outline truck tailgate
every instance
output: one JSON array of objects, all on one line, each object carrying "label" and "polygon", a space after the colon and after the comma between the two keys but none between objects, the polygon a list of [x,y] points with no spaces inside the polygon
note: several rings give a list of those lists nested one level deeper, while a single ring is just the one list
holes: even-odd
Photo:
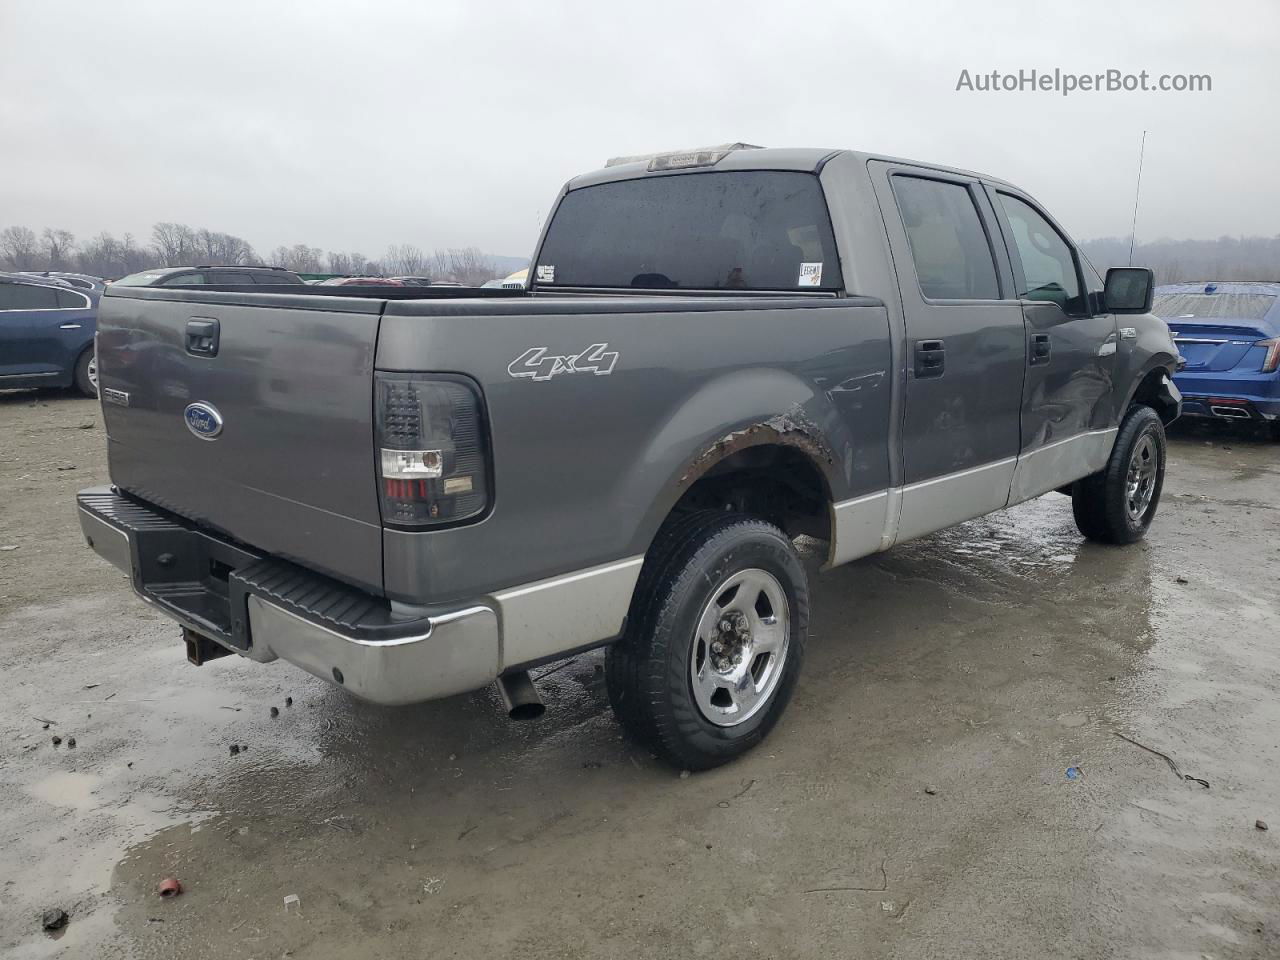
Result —
[{"label": "truck tailgate", "polygon": [[376,592],[382,592],[381,530],[375,472],[372,409],[373,360],[383,300],[272,294],[221,293],[118,287],[101,299],[98,356],[112,482],[120,489],[265,552],[287,558]]}]

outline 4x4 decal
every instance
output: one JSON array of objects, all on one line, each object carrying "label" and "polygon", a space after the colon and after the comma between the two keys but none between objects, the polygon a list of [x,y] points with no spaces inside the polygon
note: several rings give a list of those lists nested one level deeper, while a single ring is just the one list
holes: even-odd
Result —
[{"label": "4x4 decal", "polygon": [[527,350],[509,364],[507,373],[514,378],[530,378],[536,381],[546,381],[559,374],[574,373],[592,373],[597,376],[610,375],[620,355],[616,352],[607,351],[608,343],[596,343],[575,355],[550,355],[547,347],[534,347]]}]

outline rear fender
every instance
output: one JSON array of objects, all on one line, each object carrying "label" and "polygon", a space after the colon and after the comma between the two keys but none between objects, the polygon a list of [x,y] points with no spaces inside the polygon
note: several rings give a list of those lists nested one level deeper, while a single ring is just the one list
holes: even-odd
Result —
[{"label": "rear fender", "polygon": [[724,459],[750,447],[770,445],[796,448],[810,459],[823,476],[828,498],[844,488],[840,460],[835,451],[848,449],[849,437],[827,398],[797,377],[775,369],[759,368],[733,372],[707,383],[676,409],[650,440],[638,464],[662,464],[663,483],[657,495],[642,487],[647,471],[631,471],[624,496],[651,504],[636,533],[633,553],[644,553],[673,507],[697,481]]}]

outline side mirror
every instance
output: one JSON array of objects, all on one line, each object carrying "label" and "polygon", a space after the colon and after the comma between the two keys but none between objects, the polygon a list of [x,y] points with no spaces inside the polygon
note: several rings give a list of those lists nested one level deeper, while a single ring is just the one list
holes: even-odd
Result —
[{"label": "side mirror", "polygon": [[1125,267],[1108,269],[1105,277],[1103,303],[1105,312],[1120,314],[1137,314],[1150,312],[1153,300],[1154,276],[1150,269]]}]

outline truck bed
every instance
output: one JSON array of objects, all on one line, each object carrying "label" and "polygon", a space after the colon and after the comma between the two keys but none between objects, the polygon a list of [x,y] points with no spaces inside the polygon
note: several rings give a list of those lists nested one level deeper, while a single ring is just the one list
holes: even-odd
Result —
[{"label": "truck bed", "polygon": [[[436,603],[640,554],[679,493],[690,462],[718,439],[788,411],[813,421],[812,435],[836,450],[848,440],[849,425],[858,421],[866,459],[829,463],[831,494],[839,499],[886,487],[890,397],[888,321],[883,303],[869,298],[802,295],[530,294],[522,289],[307,287],[283,292],[229,288],[114,288],[102,299],[99,352],[112,481],[122,491],[268,555],[309,567],[369,592],[407,603]],[[493,458],[491,511],[478,521],[430,531],[401,530],[380,515],[373,401],[375,371],[434,372],[468,379],[483,397]],[[220,342],[217,357],[193,356],[182,339],[191,322],[218,321]],[[191,404],[212,404],[226,425],[215,439],[201,438],[183,422]],[[555,365],[593,347],[613,359],[601,364]]]}]

